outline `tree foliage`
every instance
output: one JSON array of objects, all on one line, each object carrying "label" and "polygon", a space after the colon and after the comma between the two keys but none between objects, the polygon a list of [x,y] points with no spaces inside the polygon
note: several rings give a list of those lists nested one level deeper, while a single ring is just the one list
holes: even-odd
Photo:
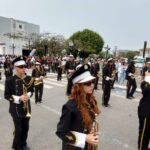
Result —
[{"label": "tree foliage", "polygon": [[83,31],[79,31],[73,34],[68,40],[69,41],[71,40],[73,43],[75,47],[78,51],[91,54],[92,53],[98,54],[102,49],[104,44],[103,38],[97,33],[93,31],[88,29],[84,29]]},{"label": "tree foliage", "polygon": [[43,50],[43,53],[44,55],[47,54],[56,56],[57,54],[61,54],[61,52],[64,48],[64,44],[65,40],[63,36],[59,35],[52,35],[49,33],[43,33],[45,34],[41,34],[41,35],[38,39],[33,42],[32,47],[34,47],[38,50],[39,48],[39,50]]},{"label": "tree foliage", "polygon": [[128,58],[128,61],[132,60],[136,54],[134,51],[128,51],[126,54],[126,58]]}]

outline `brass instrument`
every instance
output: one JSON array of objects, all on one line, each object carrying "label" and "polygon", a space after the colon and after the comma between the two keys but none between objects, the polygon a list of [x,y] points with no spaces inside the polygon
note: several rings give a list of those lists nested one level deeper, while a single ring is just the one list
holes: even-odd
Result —
[{"label": "brass instrument", "polygon": [[36,86],[43,83],[43,81],[38,78],[35,78],[34,86],[35,85]]},{"label": "brass instrument", "polygon": [[[93,123],[92,130],[95,136],[99,131],[99,124],[97,118],[96,120],[97,114],[95,114],[95,118]],[[88,144],[88,150],[98,150],[98,145],[94,145]]]},{"label": "brass instrument", "polygon": [[[27,112],[26,117],[30,118],[31,116],[30,112],[29,111],[29,102],[28,101],[24,103],[24,110],[28,111]],[[27,89],[23,83],[23,94],[27,94]]]},{"label": "brass instrument", "polygon": [[116,78],[116,70],[113,70],[111,76],[112,80],[115,80]]}]

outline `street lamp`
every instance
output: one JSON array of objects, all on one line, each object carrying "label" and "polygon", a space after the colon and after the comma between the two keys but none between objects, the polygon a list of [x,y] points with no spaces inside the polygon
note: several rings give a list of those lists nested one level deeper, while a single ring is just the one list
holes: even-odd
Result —
[{"label": "street lamp", "polygon": [[78,48],[79,47],[75,44],[77,43],[74,43],[71,39],[68,44],[69,44],[69,49],[72,55],[76,58],[79,53]]},{"label": "street lamp", "polygon": [[72,51],[73,53],[73,48],[74,44],[73,41],[70,40],[68,44],[69,44],[70,53]]},{"label": "street lamp", "polygon": [[107,60],[108,54],[108,52],[111,48],[107,45],[108,46],[104,47],[106,51],[105,59]]}]

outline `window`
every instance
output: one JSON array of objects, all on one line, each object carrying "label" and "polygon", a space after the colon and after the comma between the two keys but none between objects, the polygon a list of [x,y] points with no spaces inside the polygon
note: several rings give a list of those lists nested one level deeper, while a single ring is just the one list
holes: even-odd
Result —
[{"label": "window", "polygon": [[20,23],[19,25],[19,29],[22,29],[22,25]]}]

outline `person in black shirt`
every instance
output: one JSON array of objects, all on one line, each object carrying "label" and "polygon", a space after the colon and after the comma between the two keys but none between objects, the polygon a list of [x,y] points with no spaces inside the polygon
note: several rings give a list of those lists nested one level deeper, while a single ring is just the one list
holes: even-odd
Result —
[{"label": "person in black shirt", "polygon": [[96,78],[90,74],[90,67],[87,63],[79,68],[78,68],[69,79],[72,84],[71,91],[71,93],[69,97],[69,100],[63,105],[62,112],[59,123],[57,125],[57,129],[56,133],[58,137],[62,140],[62,150],[94,150],[98,149],[99,138],[98,133],[98,121],[96,121],[96,117],[100,112],[95,97],[93,96],[94,84],[95,81],[92,81]]},{"label": "person in black shirt", "polygon": [[111,90],[112,84],[112,80],[113,82],[114,78],[112,78],[112,65],[113,61],[112,63],[112,58],[109,58],[107,61],[107,63],[104,67],[102,73],[102,86],[103,92],[102,101],[102,105],[106,107],[111,106],[108,104],[110,97]]},{"label": "person in black shirt", "polygon": [[34,84],[35,88],[35,104],[40,103],[42,103],[43,89],[44,85],[43,80],[45,75],[46,77],[46,72],[44,68],[41,64],[42,63],[36,62],[35,65],[35,67],[32,72],[32,78],[33,76],[35,80]]},{"label": "person in black shirt", "polygon": [[29,127],[29,123],[31,111],[30,98],[31,97],[34,90],[33,91],[33,87],[34,79],[30,77],[32,76],[27,76],[25,72],[25,67],[26,63],[25,62],[25,58],[21,57],[17,57],[12,63],[14,64],[16,74],[13,76],[8,77],[5,82],[5,87],[4,96],[9,102],[10,103],[9,112],[11,115],[13,119],[14,127],[15,127],[13,143],[12,148],[16,150],[29,150],[29,148],[27,145],[27,140]]},{"label": "person in black shirt", "polygon": [[70,93],[70,86],[69,79],[75,71],[76,65],[74,58],[73,54],[72,56],[71,54],[69,57],[69,60],[66,62],[65,69],[67,75],[68,83],[67,84],[66,95],[69,95]]},{"label": "person in black shirt", "polygon": [[146,71],[148,72],[145,72],[145,78],[143,82],[141,84],[141,88],[143,96],[140,101],[138,108],[139,125],[139,129],[138,146],[138,150],[149,150],[148,147],[150,139],[150,72]]},{"label": "person in black shirt", "polygon": [[4,73],[6,78],[13,75],[13,70],[12,72],[13,67],[12,69],[12,64],[9,57],[6,57],[6,59],[4,63]]},{"label": "person in black shirt", "polygon": [[98,87],[99,75],[99,73],[100,69],[99,64],[97,59],[94,60],[94,64],[93,68],[94,66],[93,71],[93,75],[95,78],[95,85],[94,89],[96,89],[97,91]]},{"label": "person in black shirt", "polygon": [[137,86],[134,74],[135,74],[135,67],[134,63],[135,63],[133,59],[128,66],[127,70],[126,71],[127,86],[127,93],[126,98],[131,99],[135,97],[133,96],[136,90]]}]

